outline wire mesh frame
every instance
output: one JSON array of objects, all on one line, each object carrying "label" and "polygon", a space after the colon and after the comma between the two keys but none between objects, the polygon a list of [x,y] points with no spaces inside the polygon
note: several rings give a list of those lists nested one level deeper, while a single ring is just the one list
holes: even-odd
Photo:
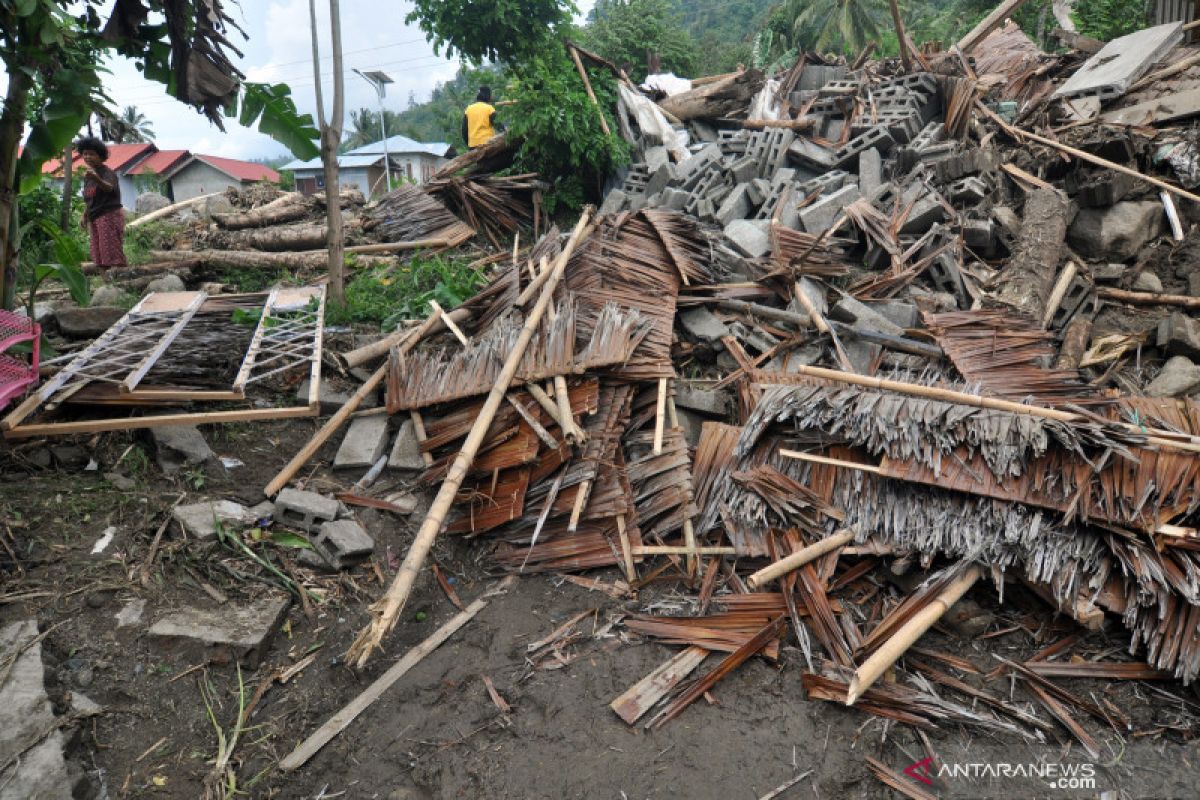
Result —
[{"label": "wire mesh frame", "polygon": [[247,386],[305,363],[312,364],[310,402],[314,402],[319,381],[326,291],[323,287],[308,287],[301,292],[289,291],[286,297],[281,292],[272,292],[264,306],[259,325],[233,386],[234,392],[243,392]]}]

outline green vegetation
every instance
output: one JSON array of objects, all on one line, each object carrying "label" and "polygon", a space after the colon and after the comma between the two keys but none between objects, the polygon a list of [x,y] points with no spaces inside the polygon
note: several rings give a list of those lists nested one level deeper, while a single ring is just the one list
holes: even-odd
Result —
[{"label": "green vegetation", "polygon": [[55,279],[67,286],[73,299],[81,305],[86,305],[91,297],[87,280],[82,271],[82,263],[86,258],[88,250],[86,237],[79,225],[83,209],[83,200],[76,198],[72,205],[70,226],[66,232],[58,227],[62,206],[62,195],[46,181],[41,181],[31,190],[18,197],[18,213],[23,221],[18,231],[18,237],[23,244],[19,255],[16,284],[31,316],[37,291],[46,280]]},{"label": "green vegetation", "polygon": [[125,254],[130,265],[138,265],[152,262],[151,251],[169,249],[183,226],[165,220],[153,221],[134,227],[127,227],[125,234]]},{"label": "green vegetation", "polygon": [[1076,0],[1071,13],[1080,34],[1104,41],[1114,39],[1142,28],[1148,24],[1150,16],[1150,4],[1144,0]]},{"label": "green vegetation", "polygon": [[444,50],[449,57],[458,56],[476,65],[489,61],[505,63],[517,62],[535,56],[553,44],[560,30],[569,24],[571,15],[576,9],[570,0],[414,0],[413,9],[404,20],[409,23],[417,22],[437,53]]},{"label": "green vegetation", "polygon": [[395,328],[401,320],[425,317],[430,312],[429,300],[435,300],[446,309],[454,308],[473,295],[486,279],[482,270],[470,268],[466,260],[440,255],[418,255],[402,265],[357,272],[346,286],[346,305],[341,308],[328,307],[326,313],[327,324],[365,323],[378,325],[385,331]]},{"label": "green vegetation", "polygon": [[642,82],[650,71],[670,71],[682,75],[693,75],[696,64],[697,47],[688,30],[684,27],[677,5],[671,0],[596,0],[587,25],[582,32],[580,44],[612,61],[625,70],[634,82]]}]

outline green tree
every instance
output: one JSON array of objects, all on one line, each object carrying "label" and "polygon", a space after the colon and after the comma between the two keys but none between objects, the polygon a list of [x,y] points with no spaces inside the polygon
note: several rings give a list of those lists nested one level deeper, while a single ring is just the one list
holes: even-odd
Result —
[{"label": "green tree", "polygon": [[124,129],[125,137],[123,141],[136,143],[143,142],[153,142],[155,137],[152,125],[145,115],[138,111],[135,106],[130,105],[125,107],[118,118]]},{"label": "green tree", "polygon": [[691,75],[696,65],[696,45],[683,23],[677,7],[672,0],[597,0],[589,17],[589,23],[583,30],[581,43],[625,69],[634,81],[642,81],[650,71],[672,71],[682,75]]},{"label": "green tree", "polygon": [[788,0],[783,7],[785,18],[792,20],[793,32],[791,42],[794,48],[826,52],[832,50],[850,54],[858,52],[871,40],[879,41],[888,13],[887,0]]},{"label": "green tree", "polygon": [[557,30],[568,25],[576,7],[569,0],[420,0],[414,0],[414,9],[404,18],[407,23],[417,22],[438,54],[444,48],[448,57],[457,55],[476,64],[492,61],[505,62],[535,57],[553,40]]},{"label": "green tree", "polygon": [[[41,166],[47,159],[60,157],[94,108],[111,104],[101,88],[102,56],[114,52],[132,59],[147,78],[163,83],[170,95],[195,108],[220,128],[225,113],[236,114],[243,125],[255,125],[289,147],[298,157],[312,157],[317,151],[311,120],[299,115],[285,85],[246,84],[226,53],[229,29],[237,27],[220,0],[117,0],[105,21],[100,15],[110,4],[101,0],[0,0],[0,58],[9,81],[0,115],[0,305],[11,307],[20,247],[17,192],[35,188],[41,179]],[[20,152],[21,137],[28,127],[28,135]]]},{"label": "green tree", "polygon": [[1149,4],[1144,0],[1075,0],[1071,13],[1080,34],[1104,41],[1109,41],[1145,27],[1149,21]]}]

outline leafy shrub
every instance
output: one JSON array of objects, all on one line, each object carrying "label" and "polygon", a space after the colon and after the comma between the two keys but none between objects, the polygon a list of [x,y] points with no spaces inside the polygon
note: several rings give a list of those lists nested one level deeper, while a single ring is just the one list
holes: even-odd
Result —
[{"label": "leafy shrub", "polygon": [[130,264],[135,265],[149,263],[153,260],[150,254],[152,250],[170,249],[182,226],[166,221],[152,221],[142,225],[126,228],[125,237],[125,253]]},{"label": "leafy shrub", "polygon": [[1104,41],[1108,41],[1138,30],[1146,26],[1149,20],[1149,4],[1144,0],[1076,0],[1071,13],[1080,34]]},{"label": "leafy shrub", "polygon": [[327,306],[326,316],[328,324],[366,323],[379,325],[384,331],[394,329],[401,320],[425,317],[430,311],[429,300],[436,300],[444,309],[454,308],[472,296],[485,280],[483,270],[470,268],[465,260],[436,255],[428,256],[418,255],[402,265],[377,268],[356,273],[346,286],[346,302],[343,307]]}]

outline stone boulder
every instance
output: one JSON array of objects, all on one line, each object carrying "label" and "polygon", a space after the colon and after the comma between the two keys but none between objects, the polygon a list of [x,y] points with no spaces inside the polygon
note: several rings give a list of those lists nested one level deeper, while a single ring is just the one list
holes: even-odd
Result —
[{"label": "stone boulder", "polygon": [[154,292],[178,292],[185,291],[186,287],[182,279],[176,275],[169,273],[148,283],[145,292],[148,294]]},{"label": "stone boulder", "polygon": [[160,193],[156,192],[145,192],[138,195],[135,201],[135,212],[140,216],[156,211],[171,205],[171,201]]},{"label": "stone boulder", "polygon": [[1107,208],[1091,208],[1080,210],[1068,231],[1068,242],[1075,251],[1084,257],[1110,260],[1128,260],[1135,257],[1146,244],[1160,234],[1163,227],[1164,211],[1160,201],[1140,201],[1136,202],[1121,202]]},{"label": "stone boulder", "polygon": [[65,337],[73,339],[92,339],[102,334],[127,312],[124,308],[117,306],[90,306],[86,308],[71,307],[56,310],[55,317],[60,331]]},{"label": "stone boulder", "polygon": [[1151,397],[1179,397],[1188,395],[1200,389],[1200,366],[1195,365],[1191,360],[1183,356],[1177,356],[1168,360],[1158,375],[1146,388],[1146,394]]}]

